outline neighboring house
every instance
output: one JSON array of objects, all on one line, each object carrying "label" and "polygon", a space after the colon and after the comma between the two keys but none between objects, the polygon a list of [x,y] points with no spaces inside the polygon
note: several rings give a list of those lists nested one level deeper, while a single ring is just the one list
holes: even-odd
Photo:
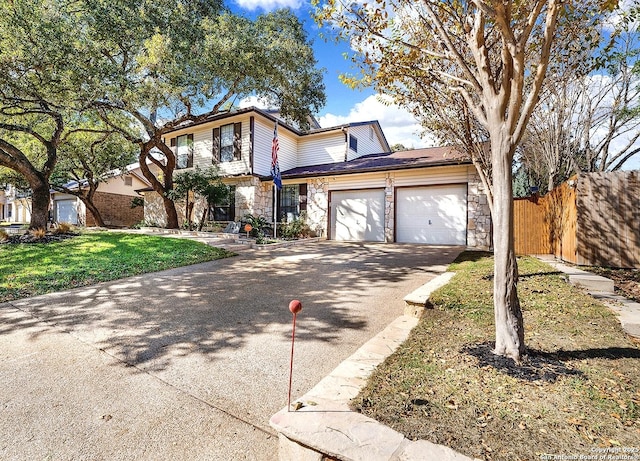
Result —
[{"label": "neighboring house", "polygon": [[[276,113],[253,108],[248,108],[213,117],[202,123],[187,125],[170,133],[165,141],[177,152],[177,174],[182,169],[217,165],[225,183],[231,186],[233,193],[228,203],[219,204],[210,211],[209,218],[218,221],[240,220],[247,213],[264,217],[273,222],[274,204],[278,221],[294,219],[305,211],[307,223],[317,235],[336,240],[356,241],[404,242],[467,246],[477,248],[489,248],[491,224],[486,196],[482,192],[482,185],[470,160],[451,148],[431,148],[392,153],[377,121],[354,123],[322,129],[316,123],[309,132],[302,132],[278,119]],[[278,120],[279,158],[283,187],[274,198],[271,170],[271,151],[274,127]],[[145,220],[163,225],[166,221],[160,198],[155,192],[145,192]]]},{"label": "neighboring house", "polygon": [[29,222],[31,218],[31,201],[29,197],[17,191],[13,185],[6,185],[4,188],[0,189],[0,222],[16,223],[20,223],[24,224]]},{"label": "neighboring house", "polygon": [[[117,171],[105,181],[100,183],[94,196],[94,203],[102,215],[105,225],[116,227],[127,227],[140,222],[144,219],[144,210],[142,206],[132,208],[133,199],[140,196],[137,191],[148,187],[149,183],[143,176],[137,163],[127,167],[126,172]],[[97,225],[92,213],[88,212],[83,202],[76,196],[51,190],[52,202],[52,217],[54,222],[63,222],[90,227]],[[72,181],[65,186],[72,190],[76,190],[80,187],[87,187],[85,182]]]}]

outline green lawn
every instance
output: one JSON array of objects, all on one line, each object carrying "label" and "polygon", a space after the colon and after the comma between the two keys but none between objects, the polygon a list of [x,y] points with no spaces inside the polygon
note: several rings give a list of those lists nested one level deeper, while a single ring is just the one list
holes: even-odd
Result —
[{"label": "green lawn", "polygon": [[158,271],[228,257],[234,254],[227,251],[189,240],[121,233],[89,232],[60,242],[45,244],[0,244],[0,303],[16,299],[78,287],[144,273]]},{"label": "green lawn", "polygon": [[356,409],[392,427],[412,439],[424,439],[449,446],[469,456],[487,460],[538,460],[545,454],[582,457],[597,454],[615,453],[616,448],[640,449],[640,348],[622,330],[616,317],[602,304],[566,283],[563,276],[534,258],[519,258],[520,279],[518,287],[525,323],[525,341],[530,353],[520,366],[491,352],[495,336],[492,300],[492,258],[485,254],[464,253],[450,269],[457,273],[450,283],[433,294],[434,310],[427,310],[408,340],[375,371],[367,385],[353,404]]}]

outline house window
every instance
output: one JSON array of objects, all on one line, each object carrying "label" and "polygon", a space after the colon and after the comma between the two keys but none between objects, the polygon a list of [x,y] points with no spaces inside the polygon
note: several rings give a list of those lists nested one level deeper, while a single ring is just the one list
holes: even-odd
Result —
[{"label": "house window", "polygon": [[130,176],[125,176],[124,179],[124,185],[127,186],[132,186],[132,177]]},{"label": "house window", "polygon": [[174,149],[176,157],[176,169],[184,169],[193,167],[193,134],[187,134],[189,135],[184,135],[171,139],[171,145]]},{"label": "house window", "polygon": [[214,221],[235,221],[235,196],[236,186],[229,186],[229,193],[227,197],[223,200],[210,207],[209,212],[209,220]]},{"label": "house window", "polygon": [[374,139],[374,128],[371,126],[369,126],[369,140],[373,141]]},{"label": "house window", "polygon": [[349,135],[349,148],[355,152],[357,152],[358,142],[357,138],[355,136],[351,135]]},{"label": "house window", "polygon": [[221,126],[213,129],[213,163],[232,162],[232,161],[241,160],[241,123],[234,123]]},{"label": "house window", "polygon": [[279,192],[278,209],[278,221],[283,221],[290,222],[299,217],[301,212],[306,211],[307,195],[307,185],[306,184],[284,185]]}]

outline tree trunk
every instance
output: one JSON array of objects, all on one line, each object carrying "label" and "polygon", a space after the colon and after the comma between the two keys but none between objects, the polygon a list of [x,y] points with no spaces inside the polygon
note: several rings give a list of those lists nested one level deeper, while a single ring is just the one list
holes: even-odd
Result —
[{"label": "tree trunk", "polygon": [[512,170],[512,157],[508,138],[504,135],[495,137],[492,132],[492,152],[494,199],[493,219],[495,232],[493,233],[494,253],[494,303],[496,338],[494,353],[512,358],[518,363],[525,351],[524,338],[524,325],[517,292],[518,271],[514,245]]},{"label": "tree trunk", "polygon": [[80,197],[80,198],[89,212],[91,212],[98,227],[105,227],[103,219],[99,211],[92,201],[84,197]]},{"label": "tree trunk", "polygon": [[166,167],[167,171],[161,173],[164,179],[164,185],[159,180],[149,168],[147,162],[147,158],[151,149],[154,145],[152,141],[141,144],[141,151],[139,157],[139,162],[141,170],[146,179],[150,182],[153,189],[159,194],[163,201],[165,212],[167,216],[167,223],[166,227],[169,229],[175,229],[179,228],[178,219],[175,203],[171,199],[167,197],[167,191],[172,190],[173,181],[172,177],[173,169]]},{"label": "tree trunk", "polygon": [[32,197],[31,195],[32,206],[31,219],[29,229],[47,229],[49,217],[50,191],[48,181],[39,180],[37,181],[31,181],[30,186],[32,190]]},{"label": "tree trunk", "polygon": [[179,227],[177,211],[174,202],[170,199],[163,195],[162,197],[165,210],[167,217],[167,229],[178,229]]},{"label": "tree trunk", "polygon": [[206,220],[207,214],[210,207],[209,203],[207,201],[207,204],[203,212],[203,214],[199,224],[198,231],[202,231],[204,224]]}]

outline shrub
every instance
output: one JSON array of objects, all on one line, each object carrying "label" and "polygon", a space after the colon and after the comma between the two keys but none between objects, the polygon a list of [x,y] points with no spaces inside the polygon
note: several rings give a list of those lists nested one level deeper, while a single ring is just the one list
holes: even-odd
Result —
[{"label": "shrub", "polygon": [[54,230],[54,233],[58,234],[62,234],[71,232],[73,230],[73,226],[69,223],[65,222],[61,222],[56,225],[56,226]]},{"label": "shrub", "polygon": [[299,217],[290,222],[282,221],[278,227],[279,235],[284,239],[296,239],[310,236],[311,230],[306,223],[306,215],[303,211]]},{"label": "shrub", "polygon": [[43,228],[38,228],[36,229],[32,229],[28,231],[29,235],[35,239],[43,239],[46,235],[46,230]]},{"label": "shrub", "polygon": [[4,229],[0,229],[0,242],[8,240],[9,236],[9,234]]},{"label": "shrub", "polygon": [[256,238],[256,242],[260,244],[265,242],[266,230],[271,228],[270,222],[262,216],[255,216],[251,214],[246,214],[243,219],[243,224],[241,227],[240,232],[244,232],[244,224],[249,224],[253,227],[250,233],[251,236]]}]

